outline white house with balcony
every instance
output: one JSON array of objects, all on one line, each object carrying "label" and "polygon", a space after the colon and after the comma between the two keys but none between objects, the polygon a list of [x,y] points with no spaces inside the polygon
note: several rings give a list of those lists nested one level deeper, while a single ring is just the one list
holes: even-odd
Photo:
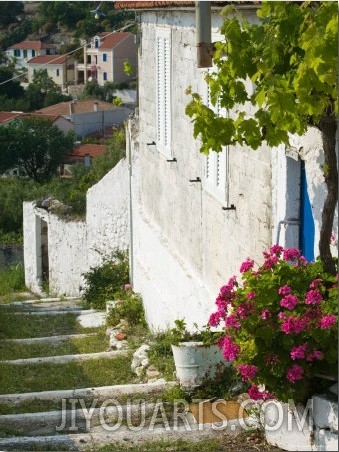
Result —
[{"label": "white house with balcony", "polygon": [[15,62],[16,68],[27,68],[27,62],[33,58],[40,55],[56,55],[56,46],[39,40],[24,40],[9,47],[6,52],[7,59],[11,60]]},{"label": "white house with balcony", "polygon": [[[135,37],[132,33],[126,32],[103,32],[93,37],[89,46],[84,46],[84,63],[77,63],[77,70],[79,74],[79,80],[83,72],[83,80],[85,84],[89,79],[95,81],[102,87],[106,82],[112,82],[117,84],[128,81],[136,77],[137,63],[137,45],[135,41]],[[134,73],[130,75],[126,74],[124,70],[124,62],[128,62],[134,69]]]}]

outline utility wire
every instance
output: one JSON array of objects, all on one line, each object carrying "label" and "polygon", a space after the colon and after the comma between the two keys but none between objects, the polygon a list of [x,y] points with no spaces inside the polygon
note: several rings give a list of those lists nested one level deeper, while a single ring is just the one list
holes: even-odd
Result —
[{"label": "utility wire", "polygon": [[[61,55],[55,55],[55,58],[48,62],[49,63],[45,63],[41,66],[47,66],[57,60],[61,58],[72,54],[76,52],[81,49],[85,48],[93,42],[92,38],[91,40],[87,42],[81,46],[65,54]],[[27,69],[26,71],[2,82],[0,82],[0,85],[2,85],[18,78],[22,77],[27,74],[28,74],[29,70]],[[115,33],[120,32],[128,28],[133,25],[135,25],[135,22],[132,22],[117,30],[113,30],[113,31],[108,33],[105,37]]]}]

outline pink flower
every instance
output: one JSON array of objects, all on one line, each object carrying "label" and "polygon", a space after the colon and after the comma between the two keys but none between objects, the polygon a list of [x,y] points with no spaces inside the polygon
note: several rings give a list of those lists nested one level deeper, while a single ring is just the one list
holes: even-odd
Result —
[{"label": "pink flower", "polygon": [[210,326],[214,327],[219,325],[222,315],[220,311],[218,311],[216,312],[211,314],[208,322]]},{"label": "pink flower", "polygon": [[253,268],[254,264],[254,261],[248,258],[247,259],[247,260],[242,263],[240,268],[240,272],[243,273]]},{"label": "pink flower", "polygon": [[308,344],[306,343],[302,344],[302,345],[295,347],[292,348],[290,354],[292,360],[305,358]]},{"label": "pink flower", "polygon": [[325,315],[327,316],[323,316],[320,322],[320,328],[323,329],[331,328],[336,321],[337,319],[338,318],[334,315]]},{"label": "pink flower", "polygon": [[245,318],[254,311],[254,307],[253,303],[249,302],[247,303],[243,303],[239,305],[236,312],[237,316],[239,319],[243,319]]},{"label": "pink flower", "polygon": [[312,289],[318,289],[321,287],[323,280],[321,278],[317,278],[315,279],[311,282],[310,287]]},{"label": "pink flower", "polygon": [[276,265],[278,261],[278,257],[274,256],[269,256],[265,261],[263,265],[263,268],[267,270],[271,269]]},{"label": "pink flower", "polygon": [[278,293],[281,295],[289,295],[292,291],[291,287],[287,285],[283,285],[285,286],[281,286],[278,290]]},{"label": "pink flower", "polygon": [[296,305],[297,305],[299,300],[298,299],[296,296],[292,295],[286,295],[280,302],[280,306],[285,308],[289,310],[293,310]]},{"label": "pink flower", "polygon": [[132,288],[131,284],[125,284],[124,287],[125,290],[131,290]]},{"label": "pink flower", "polygon": [[322,294],[318,291],[320,290],[309,290],[306,295],[305,304],[311,304],[315,305],[321,303],[323,300]]},{"label": "pink flower", "polygon": [[261,319],[266,320],[272,316],[271,312],[268,310],[266,309],[262,311],[261,315]]},{"label": "pink flower", "polygon": [[248,395],[249,395],[251,399],[256,400],[264,400],[273,399],[274,397],[273,395],[264,390],[262,391],[259,390],[258,386],[253,384],[249,389],[248,391]]},{"label": "pink flower", "polygon": [[240,348],[237,344],[233,343],[231,337],[227,336],[220,339],[218,344],[220,348],[223,348],[223,354],[224,358],[228,361],[235,361],[240,352]]},{"label": "pink flower", "polygon": [[273,254],[277,255],[279,258],[283,250],[283,247],[279,245],[273,245],[270,249],[270,253]]},{"label": "pink flower", "polygon": [[296,383],[294,382],[303,378],[304,370],[301,366],[297,365],[293,365],[287,372],[286,376],[288,380],[292,383]]},{"label": "pink flower", "polygon": [[233,314],[226,317],[225,322],[226,327],[229,327],[237,329],[240,328],[241,325],[236,315]]},{"label": "pink flower", "polygon": [[283,260],[288,261],[294,260],[298,259],[301,255],[299,250],[295,248],[291,248],[289,249],[285,249],[283,252]]},{"label": "pink flower", "polygon": [[319,350],[314,350],[314,351],[307,355],[306,360],[309,361],[309,362],[314,360],[317,359],[319,360],[323,358],[323,352]]},{"label": "pink flower", "polygon": [[241,376],[243,381],[247,381],[255,377],[258,371],[258,370],[257,366],[254,365],[240,364],[236,367]]},{"label": "pink flower", "polygon": [[295,334],[299,333],[304,330],[305,330],[306,326],[305,322],[302,318],[296,317],[288,317],[286,318],[285,318],[281,326],[281,330],[287,334],[291,334],[295,333]]},{"label": "pink flower", "polygon": [[251,300],[255,298],[256,297],[256,293],[253,291],[250,292],[246,295],[247,299]]}]

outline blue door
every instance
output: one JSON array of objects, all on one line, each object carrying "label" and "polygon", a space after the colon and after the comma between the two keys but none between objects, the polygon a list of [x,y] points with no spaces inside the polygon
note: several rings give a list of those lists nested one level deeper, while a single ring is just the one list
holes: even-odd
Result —
[{"label": "blue door", "polygon": [[308,262],[314,261],[314,244],[315,228],[313,215],[311,205],[307,188],[307,184],[305,167],[305,163],[303,160],[301,163],[301,185],[300,208],[300,249],[302,253]]}]

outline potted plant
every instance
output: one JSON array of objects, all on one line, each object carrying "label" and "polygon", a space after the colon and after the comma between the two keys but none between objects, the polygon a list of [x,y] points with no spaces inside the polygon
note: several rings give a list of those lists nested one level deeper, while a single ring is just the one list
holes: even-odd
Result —
[{"label": "potted plant", "polygon": [[210,327],[224,326],[224,333],[218,342],[226,360],[233,362],[236,370],[248,384],[248,394],[252,399],[265,400],[274,398],[283,402],[293,399],[295,403],[305,403],[319,388],[319,375],[337,375],[338,352],[337,347],[338,327],[337,323],[338,305],[338,277],[324,272],[321,260],[308,263],[297,249],[284,249],[280,246],[276,245],[264,252],[264,262],[256,270],[254,261],[248,258],[240,267],[241,282],[234,276],[222,287],[216,300],[216,310],[209,318]]},{"label": "potted plant", "polygon": [[176,376],[181,385],[188,390],[192,390],[201,385],[207,380],[215,378],[224,368],[228,364],[223,355],[218,345],[218,341],[222,333],[213,331],[209,325],[200,328],[194,323],[194,331],[188,331],[185,320],[179,319],[175,321],[175,327],[170,330],[173,356],[176,369]]}]

